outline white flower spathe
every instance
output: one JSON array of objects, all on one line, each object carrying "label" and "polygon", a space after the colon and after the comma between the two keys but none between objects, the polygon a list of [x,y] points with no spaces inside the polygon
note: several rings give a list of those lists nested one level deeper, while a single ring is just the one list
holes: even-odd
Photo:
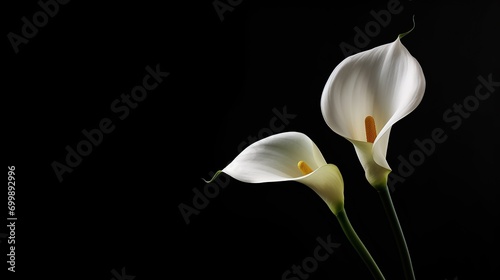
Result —
[{"label": "white flower spathe", "polygon": [[[333,131],[352,142],[359,159],[365,171],[365,176],[372,186],[376,187],[387,183],[387,177],[391,170],[386,158],[390,132],[393,125],[414,110],[422,100],[426,84],[424,75],[421,66],[403,45],[398,37],[394,42],[376,47],[372,49],[355,54],[346,58],[334,69],[326,83],[321,96],[321,111],[326,122]],[[372,143],[367,140],[365,121],[366,116],[372,116],[375,122],[376,136]]]},{"label": "white flower spathe", "polygon": [[[344,185],[342,176],[336,165],[327,163],[322,154],[316,145],[307,135],[297,132],[285,132],[270,136],[253,143],[245,149],[231,162],[221,171],[240,181],[248,183],[258,183],[292,181],[299,182],[306,185],[316,192],[327,204],[334,214],[336,214],[343,209],[344,201]],[[305,162],[309,171],[306,172],[298,166],[298,162]]]}]

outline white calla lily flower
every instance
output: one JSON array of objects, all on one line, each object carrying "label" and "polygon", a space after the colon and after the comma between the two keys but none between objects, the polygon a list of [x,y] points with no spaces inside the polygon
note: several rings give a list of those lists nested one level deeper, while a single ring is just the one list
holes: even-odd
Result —
[{"label": "white calla lily flower", "polygon": [[223,169],[218,171],[211,180],[213,180],[222,172],[240,181],[248,183],[260,183],[294,181],[302,183],[309,187],[319,195],[335,215],[348,239],[365,263],[375,279],[385,279],[379,268],[367,249],[357,235],[348,218],[344,206],[344,184],[342,176],[336,165],[327,163],[317,146],[307,135],[297,132],[285,132],[270,136],[253,143],[245,149],[231,162]]},{"label": "white calla lily flower", "polygon": [[402,44],[399,36],[394,42],[352,55],[343,60],[332,72],[323,90],[321,100],[321,111],[326,122],[333,131],[352,142],[359,159],[365,171],[365,176],[371,185],[377,188],[387,185],[387,176],[392,171],[386,159],[390,132],[393,125],[414,110],[420,103],[424,94],[426,82],[421,66]]},{"label": "white calla lily flower", "polygon": [[259,183],[293,181],[299,182],[305,184],[313,190],[324,200],[335,215],[344,208],[344,186],[343,179],[339,170],[336,165],[327,163],[322,154],[316,145],[307,135],[297,132],[285,132],[270,136],[253,143],[245,149],[231,162],[226,167],[220,171],[240,181],[248,183]]}]

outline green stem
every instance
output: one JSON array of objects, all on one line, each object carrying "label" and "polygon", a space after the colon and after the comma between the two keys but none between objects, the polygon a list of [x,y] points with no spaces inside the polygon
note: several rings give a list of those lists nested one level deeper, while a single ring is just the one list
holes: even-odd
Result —
[{"label": "green stem", "polygon": [[405,276],[405,279],[410,280],[415,280],[415,277],[411,260],[409,252],[402,229],[393,204],[389,189],[387,186],[377,188],[379,194],[384,208],[389,220],[396,242],[399,252],[402,263]]},{"label": "green stem", "polygon": [[369,252],[364,245],[356,233],[351,224],[344,209],[343,209],[337,213],[336,216],[345,234],[350,242],[356,250],[369,269],[375,279],[385,279],[382,273],[373,259]]}]

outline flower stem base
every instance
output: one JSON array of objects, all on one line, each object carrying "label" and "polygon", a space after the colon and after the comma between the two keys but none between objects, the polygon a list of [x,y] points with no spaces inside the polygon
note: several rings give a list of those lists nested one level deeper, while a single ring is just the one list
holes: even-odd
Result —
[{"label": "flower stem base", "polygon": [[392,200],[388,186],[382,187],[377,189],[384,208],[389,220],[390,225],[392,229],[394,235],[401,259],[406,280],[415,280],[415,277],[413,269],[412,263],[409,252],[403,232],[395,209]]},{"label": "flower stem base", "polygon": [[360,256],[371,272],[375,279],[380,280],[385,279],[382,273],[374,260],[356,233],[351,224],[344,209],[343,209],[337,213],[336,216],[345,234],[350,242],[356,250]]}]

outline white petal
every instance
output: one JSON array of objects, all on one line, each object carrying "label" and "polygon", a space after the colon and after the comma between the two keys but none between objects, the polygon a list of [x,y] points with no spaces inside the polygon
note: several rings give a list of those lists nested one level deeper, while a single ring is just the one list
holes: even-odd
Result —
[{"label": "white petal", "polygon": [[293,180],[303,176],[297,166],[298,161],[304,161],[314,170],[319,167],[327,164],[319,149],[311,139],[303,133],[295,132],[286,132],[273,135],[253,143],[245,149],[227,166],[221,171],[240,181],[250,183],[272,182]]},{"label": "white petal", "polygon": [[[327,164],[319,149],[311,139],[304,134],[296,132],[286,132],[267,137],[254,143],[241,152],[231,163],[221,171],[240,181],[250,183],[257,183],[287,181],[296,181],[305,184],[316,192],[327,204],[332,211],[336,214],[343,209],[344,201],[344,196],[343,192],[344,188],[343,180],[340,172],[336,166],[332,164]],[[306,175],[302,174],[297,165],[299,161],[305,161],[313,171]]]},{"label": "white petal", "polygon": [[364,120],[366,116],[370,115],[374,117],[378,134],[373,146],[373,160],[380,166],[390,170],[385,158],[388,144],[390,129],[395,123],[415,109],[422,99],[425,89],[425,78],[422,70],[418,62],[401,43],[399,37],[395,41],[351,56],[342,61],[334,70],[330,76],[324,88],[321,100],[321,109],[325,120],[329,127],[338,134],[350,140],[366,142]]}]

